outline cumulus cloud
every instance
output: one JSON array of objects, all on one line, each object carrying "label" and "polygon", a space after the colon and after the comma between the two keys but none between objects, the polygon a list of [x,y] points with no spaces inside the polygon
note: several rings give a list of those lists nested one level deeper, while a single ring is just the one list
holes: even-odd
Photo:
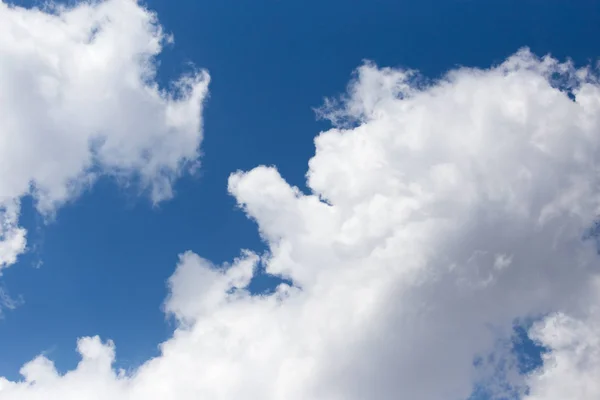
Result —
[{"label": "cumulus cloud", "polygon": [[[42,356],[22,367],[23,381],[0,380],[0,400],[67,399],[311,399],[335,400],[404,398],[418,400],[467,399],[475,386],[484,384],[492,394],[520,393],[534,400],[568,399],[574,375],[590,388],[586,398],[594,398],[592,384],[597,372],[597,329],[589,306],[597,299],[595,281],[600,268],[594,239],[584,240],[584,233],[592,226],[599,209],[600,84],[591,72],[547,57],[540,60],[524,49],[496,67],[484,70],[463,68],[451,71],[440,81],[427,82],[414,72],[366,64],[358,69],[346,95],[320,111],[337,125],[316,137],[316,155],[310,160],[307,178],[310,194],[289,185],[273,167],[262,166],[230,176],[229,190],[249,217],[254,219],[270,250],[261,256],[246,251],[230,265],[218,267],[192,253],[183,254],[170,283],[165,310],[180,322],[172,337],[161,345],[161,354],[133,371],[117,371],[111,367],[116,355],[114,344],[97,338],[79,339],[78,349],[83,359],[77,368],[62,375]],[[526,377],[514,373],[507,341],[518,318],[539,318],[531,335],[549,349],[543,368]],[[285,277],[294,284],[281,284],[272,294],[256,296],[244,290],[259,262],[272,274]]]},{"label": "cumulus cloud", "polygon": [[548,400],[571,399],[591,400],[600,398],[600,382],[598,378],[600,374],[600,329],[599,290],[591,302],[583,316],[575,317],[559,313],[554,314],[536,324],[531,332],[531,337],[548,349],[543,358],[544,363],[543,367],[533,372],[528,378],[529,393],[524,400]]},{"label": "cumulus cloud", "polygon": [[156,57],[169,37],[164,34],[154,14],[133,0],[108,0],[93,2],[83,2],[70,7],[55,5],[40,9],[26,9],[0,1],[0,157],[0,269],[14,263],[26,247],[25,230],[19,226],[19,198],[33,194],[40,212],[50,214],[90,185],[100,175],[112,176],[123,182],[134,182],[156,202],[172,197],[172,182],[183,172],[197,163],[202,127],[201,113],[209,79],[206,72],[194,71],[174,82],[168,90],[159,88],[156,82]]}]

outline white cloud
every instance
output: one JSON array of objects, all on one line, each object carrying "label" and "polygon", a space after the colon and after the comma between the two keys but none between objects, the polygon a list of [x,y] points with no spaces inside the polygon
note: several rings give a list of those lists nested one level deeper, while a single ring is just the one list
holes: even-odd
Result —
[{"label": "white cloud", "polygon": [[[552,400],[537,377],[514,377],[507,348],[498,341],[510,337],[514,319],[556,313],[584,319],[594,293],[593,279],[600,270],[594,242],[582,240],[582,234],[596,218],[599,208],[597,163],[600,139],[600,86],[590,74],[548,58],[538,60],[525,50],[490,70],[460,69],[451,72],[441,81],[418,87],[412,73],[366,65],[360,68],[344,102],[330,102],[322,114],[352,127],[332,129],[316,137],[316,156],[309,161],[308,182],[312,195],[289,186],[273,167],[260,167],[230,176],[229,190],[257,224],[271,251],[263,257],[268,272],[288,276],[296,286],[281,285],[273,295],[254,297],[239,289],[247,283],[258,256],[248,252],[222,271],[192,253],[184,254],[169,284],[171,291],[164,308],[181,322],[173,337],[161,345],[162,354],[129,373],[109,368],[116,354],[112,343],[103,344],[98,338],[80,339],[81,365],[64,375],[58,374],[49,360],[40,357],[23,368],[24,382],[0,381],[0,400],[107,399],[313,399],[334,400],[407,398],[417,400],[466,399],[477,381],[494,380],[486,374],[501,369],[514,385],[532,384],[532,400]],[[566,361],[566,367],[549,373],[559,374],[579,359],[562,353],[568,350],[542,325],[535,330],[538,338],[556,351],[553,356]],[[475,366],[474,359],[492,353],[506,364]],[[592,329],[576,326],[572,339],[591,343]],[[552,85],[569,83],[575,101]],[[594,377],[594,370],[586,370],[581,379]]]},{"label": "white cloud", "polygon": [[552,315],[535,325],[531,333],[533,338],[549,350],[543,357],[544,363],[543,367],[533,372],[529,378],[530,393],[524,400],[554,400],[565,399],[594,400],[600,398],[600,332],[600,316],[598,298],[600,292],[598,290],[583,315],[574,317],[559,313]]},{"label": "white cloud", "polygon": [[25,248],[25,231],[18,226],[19,198],[29,194],[34,194],[39,211],[47,214],[74,197],[101,175],[115,176],[118,180],[139,182],[141,190],[148,190],[154,202],[172,197],[172,181],[197,162],[202,128],[201,113],[209,79],[205,72],[195,72],[178,80],[171,91],[160,90],[155,80],[156,68],[155,59],[167,38],[158,23],[155,15],[132,0],[107,0],[81,3],[71,8],[56,5],[44,10],[20,8],[0,1],[0,163],[0,269],[14,263]]}]

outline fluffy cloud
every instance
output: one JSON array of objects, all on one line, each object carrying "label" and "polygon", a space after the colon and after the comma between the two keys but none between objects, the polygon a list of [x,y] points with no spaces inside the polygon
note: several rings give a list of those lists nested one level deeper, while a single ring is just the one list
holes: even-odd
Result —
[{"label": "fluffy cloud", "polygon": [[550,351],[544,355],[544,366],[530,375],[528,382],[530,391],[524,400],[550,400],[569,399],[592,400],[600,398],[600,382],[598,378],[600,374],[600,311],[598,306],[599,302],[600,289],[584,316],[574,317],[559,313],[552,315],[535,325],[531,333],[532,337]]},{"label": "fluffy cloud", "polygon": [[155,15],[132,0],[108,0],[82,3],[72,7],[50,6],[45,10],[20,8],[0,1],[0,159],[0,269],[14,263],[25,248],[25,230],[19,227],[19,198],[33,194],[40,212],[47,214],[74,197],[101,175],[115,176],[119,181],[136,182],[156,202],[171,197],[173,180],[196,163],[201,139],[201,113],[209,79],[205,72],[196,71],[174,82],[171,91],[160,89],[155,81],[156,67],[155,59],[168,37],[163,33]]},{"label": "fluffy cloud", "polygon": [[[598,340],[589,305],[597,299],[595,281],[600,268],[594,240],[582,240],[599,212],[600,85],[590,71],[521,51],[500,65],[486,70],[458,68],[436,82],[426,82],[414,72],[366,65],[359,68],[344,99],[327,102],[321,113],[337,126],[316,138],[316,155],[310,160],[307,178],[311,193],[304,193],[286,183],[275,168],[262,166],[230,176],[229,190],[249,217],[255,220],[270,251],[262,257],[247,251],[230,265],[217,267],[191,253],[184,254],[170,282],[165,310],[180,322],[171,339],[161,345],[161,354],[130,373],[112,369],[116,347],[97,338],[80,339],[77,346],[83,360],[75,370],[60,375],[48,359],[40,357],[22,367],[22,382],[0,381],[0,400],[69,399],[298,399],[344,400],[405,398],[418,400],[467,399],[476,384],[493,383],[499,370],[516,391],[530,384],[530,400],[550,400],[569,397],[575,373],[579,383],[589,385],[588,399],[598,370]],[[545,316],[531,334],[550,349],[542,369],[525,378],[512,374],[509,349],[501,344],[510,337],[515,319]],[[272,295],[253,296],[244,289],[260,261],[270,273],[288,278],[294,285],[281,284]],[[497,395],[504,384],[486,388]]]}]

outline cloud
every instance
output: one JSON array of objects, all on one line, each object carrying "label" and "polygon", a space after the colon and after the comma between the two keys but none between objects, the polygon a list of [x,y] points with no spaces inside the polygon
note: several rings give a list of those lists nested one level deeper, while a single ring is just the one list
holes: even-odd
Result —
[{"label": "cloud", "polygon": [[600,313],[597,292],[595,299],[591,302],[584,315],[577,317],[570,316],[563,313],[556,313],[541,321],[532,329],[531,336],[538,342],[548,348],[549,352],[545,354],[543,367],[533,372],[528,379],[530,391],[524,400],[556,400],[570,398],[585,400],[591,400],[600,398],[600,383],[597,378],[600,374]]},{"label": "cloud", "polygon": [[[340,101],[329,101],[321,112],[338,126],[316,136],[316,153],[309,163],[307,179],[311,194],[290,186],[273,167],[260,166],[248,172],[237,172],[230,177],[229,189],[247,215],[255,221],[270,251],[260,256],[246,251],[230,265],[216,267],[193,253],[183,254],[170,283],[165,310],[180,322],[172,337],[161,345],[161,354],[132,372],[111,369],[116,354],[114,345],[99,338],[80,338],[78,348],[83,359],[77,368],[61,376],[44,356],[22,367],[23,382],[0,381],[0,400],[67,399],[302,399],[467,399],[477,384],[498,395],[531,386],[531,400],[553,400],[546,387],[560,377],[568,381],[574,364],[581,383],[592,385],[597,359],[581,364],[579,347],[594,346],[594,327],[586,316],[595,298],[595,280],[600,270],[594,239],[583,240],[599,211],[600,85],[592,73],[549,58],[539,59],[524,49],[493,69],[455,69],[437,82],[428,82],[413,72],[366,64],[358,69],[346,95]],[[551,348],[543,368],[530,376],[517,375],[509,346],[502,345],[512,336],[514,320],[534,317],[541,321],[530,334]],[[284,276],[294,284],[281,284],[272,295],[254,296],[243,290],[260,261],[270,273]],[[562,341],[553,337],[553,329],[560,329]],[[559,360],[560,369],[552,369],[552,359]]]},{"label": "cloud", "polygon": [[202,135],[202,104],[207,93],[208,73],[196,70],[174,82],[169,90],[159,88],[156,82],[156,57],[169,37],[165,35],[157,21],[156,15],[132,0],[108,0],[95,2],[83,2],[71,7],[49,5],[44,9],[25,9],[0,1],[0,117],[2,123],[0,130],[0,269],[14,263],[18,255],[26,249],[25,230],[19,226],[19,198],[33,194],[39,211],[48,215],[89,186],[101,175],[113,176],[121,182],[134,182],[156,202],[172,197],[172,181],[197,163]]}]

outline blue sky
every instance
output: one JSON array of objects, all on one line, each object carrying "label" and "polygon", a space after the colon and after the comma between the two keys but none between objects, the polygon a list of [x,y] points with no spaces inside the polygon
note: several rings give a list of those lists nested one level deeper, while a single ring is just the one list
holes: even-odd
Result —
[{"label": "blue sky", "polygon": [[[28,229],[28,250],[13,267],[3,271],[0,283],[11,297],[23,300],[14,310],[5,310],[0,325],[0,376],[16,379],[22,364],[43,352],[63,371],[76,367],[79,357],[75,351],[75,338],[98,334],[117,343],[117,365],[130,369],[159,354],[157,344],[169,338],[176,323],[164,315],[161,306],[167,294],[166,280],[173,274],[179,253],[190,250],[217,264],[230,261],[244,249],[260,252],[266,249],[255,224],[240,210],[227,190],[227,176],[238,170],[248,171],[259,165],[276,166],[283,179],[305,191],[308,160],[315,154],[314,137],[331,126],[329,122],[317,119],[313,108],[321,106],[325,97],[343,94],[354,70],[368,59],[380,66],[403,67],[419,70],[425,77],[436,78],[458,66],[486,68],[500,63],[525,45],[538,55],[550,54],[562,61],[568,57],[580,65],[596,62],[600,49],[600,3],[589,0],[566,1],[508,0],[339,1],[301,1],[271,0],[210,2],[193,0],[149,0],[144,3],[156,13],[165,30],[176,38],[158,57],[160,64],[157,80],[163,86],[193,66],[207,69],[212,77],[203,115],[204,133],[200,170],[176,181],[174,198],[154,206],[148,198],[115,183],[113,178],[102,178],[81,196],[59,209],[52,221],[46,221],[33,208],[31,198],[24,198],[21,224]],[[262,276],[253,280],[253,291],[272,289],[279,280]],[[18,0],[13,3],[29,7],[39,2]],[[536,355],[533,347],[524,346],[525,351]]]}]

